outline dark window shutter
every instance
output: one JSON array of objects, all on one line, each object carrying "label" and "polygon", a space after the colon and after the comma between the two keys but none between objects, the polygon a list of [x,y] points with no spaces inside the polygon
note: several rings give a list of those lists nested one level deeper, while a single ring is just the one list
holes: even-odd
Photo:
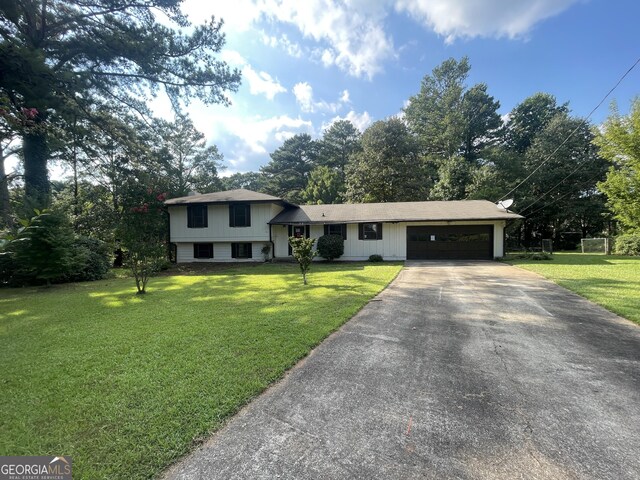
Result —
[{"label": "dark window shutter", "polygon": [[363,224],[358,224],[358,236],[359,240],[363,240],[364,239],[363,228]]},{"label": "dark window shutter", "polygon": [[378,231],[377,240],[382,240],[383,236],[383,232],[382,223],[378,223]]},{"label": "dark window shutter", "polygon": [[342,235],[344,240],[347,240],[347,224],[343,224],[342,227]]},{"label": "dark window shutter", "polygon": [[252,243],[250,243],[248,244],[247,253],[247,258],[252,258]]},{"label": "dark window shutter", "polygon": [[305,236],[306,238],[310,238],[310,225],[306,225],[305,228]]},{"label": "dark window shutter", "polygon": [[245,205],[246,211],[246,221],[245,225],[246,227],[250,227],[251,225],[251,209],[250,204],[246,204],[248,205]]},{"label": "dark window shutter", "polygon": [[190,228],[194,228],[193,225],[194,224],[193,219],[194,214],[193,207],[189,206],[187,208],[187,218],[188,216],[187,223],[187,227]]},{"label": "dark window shutter", "polygon": [[327,235],[329,232],[329,227],[326,223],[324,226],[324,235]]},{"label": "dark window shutter", "polygon": [[199,256],[199,248],[198,244],[193,243],[193,256],[194,258],[198,258]]},{"label": "dark window shutter", "polygon": [[229,207],[229,226],[231,227],[235,227],[234,204],[230,204]]},{"label": "dark window shutter", "polygon": [[232,243],[231,246],[231,254],[232,258],[237,258],[237,245],[236,243]]},{"label": "dark window shutter", "polygon": [[207,228],[208,226],[208,209],[207,205],[205,205],[200,207],[201,211],[202,219],[202,226],[203,228]]}]

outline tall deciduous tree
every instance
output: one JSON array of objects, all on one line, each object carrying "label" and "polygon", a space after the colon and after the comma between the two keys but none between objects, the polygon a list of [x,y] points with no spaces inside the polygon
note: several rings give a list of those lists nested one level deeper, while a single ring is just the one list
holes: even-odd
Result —
[{"label": "tall deciduous tree", "polygon": [[[49,202],[48,165],[52,128],[37,128],[49,124],[52,117],[66,118],[65,112],[71,111],[80,114],[91,104],[114,102],[145,113],[148,97],[163,89],[176,106],[194,96],[207,103],[229,103],[225,92],[237,90],[241,74],[215,57],[224,44],[224,36],[221,32],[222,23],[214,19],[193,28],[180,9],[181,0],[96,0],[88,3],[80,0],[59,1],[9,0],[0,5],[0,92],[7,97],[13,110],[33,109],[35,127],[21,132],[24,154],[25,192],[35,206],[42,206]],[[156,20],[159,15],[167,20],[161,24]]]},{"label": "tall deciduous tree", "polygon": [[271,154],[271,161],[260,169],[265,178],[265,189],[268,193],[293,202],[302,202],[303,191],[306,187],[309,174],[316,165],[317,157],[317,143],[307,134],[297,134],[285,141],[283,145]]},{"label": "tall deciduous tree", "polygon": [[506,136],[505,141],[507,147],[519,153],[524,153],[531,145],[536,137],[557,114],[569,114],[568,104],[558,105],[556,99],[553,95],[545,93],[536,93],[526,99],[515,107],[509,114],[506,129]]},{"label": "tall deciduous tree", "polygon": [[600,149],[601,155],[613,164],[606,176],[606,180],[598,184],[598,188],[607,196],[607,202],[616,217],[626,229],[636,232],[640,232],[640,99],[636,99],[632,104],[629,114],[621,117],[615,105],[610,116],[605,123],[601,132],[595,137],[594,142]]},{"label": "tall deciduous tree", "polygon": [[346,169],[346,196],[349,201],[356,203],[409,201],[414,200],[425,200],[427,193],[428,185],[422,172],[422,167],[418,159],[418,146],[402,120],[392,118],[388,120],[375,122],[362,135],[362,151],[353,155]]}]

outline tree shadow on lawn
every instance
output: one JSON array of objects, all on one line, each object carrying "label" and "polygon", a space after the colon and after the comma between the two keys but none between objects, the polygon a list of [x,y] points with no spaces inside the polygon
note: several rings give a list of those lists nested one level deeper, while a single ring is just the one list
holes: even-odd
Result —
[{"label": "tree shadow on lawn", "polygon": [[[274,304],[308,304],[312,302],[322,304],[347,296],[371,296],[385,285],[377,279],[373,281],[364,274],[348,273],[355,269],[333,266],[309,274],[309,283],[303,286],[300,271],[297,267],[288,271],[265,269],[253,269],[249,272],[241,268],[237,274],[230,270],[202,275],[181,275],[157,277],[150,280],[147,294],[137,295],[133,286],[116,290],[87,292],[89,298],[100,301],[105,307],[150,306],[155,303],[168,304],[172,311],[176,303],[186,306],[195,302],[210,302],[213,308],[242,305],[244,310],[251,305],[258,309],[267,308],[272,312]],[[341,273],[336,279],[328,278],[323,273]],[[359,266],[357,270],[363,271],[365,266]]]}]

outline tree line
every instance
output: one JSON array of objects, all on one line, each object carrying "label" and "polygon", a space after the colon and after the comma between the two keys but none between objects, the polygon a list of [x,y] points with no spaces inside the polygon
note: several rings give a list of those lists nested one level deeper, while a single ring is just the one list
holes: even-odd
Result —
[{"label": "tree line", "polygon": [[467,58],[446,60],[424,78],[417,93],[409,99],[401,115],[375,122],[361,134],[350,122],[343,120],[333,123],[317,141],[306,134],[295,135],[272,153],[270,162],[256,172],[235,175],[226,180],[234,186],[251,188],[285,198],[296,203],[386,202],[405,201],[483,199],[499,201],[507,194],[515,200],[513,210],[524,213],[528,220],[516,224],[510,232],[512,242],[530,247],[543,238],[555,238],[561,247],[575,246],[580,238],[613,232],[615,222],[606,204],[606,199],[597,184],[604,181],[610,164],[601,154],[594,126],[582,119],[571,115],[568,104],[561,104],[549,93],[537,93],[525,99],[503,118],[499,113],[500,102],[490,95],[486,84],[466,85],[471,66]]}]

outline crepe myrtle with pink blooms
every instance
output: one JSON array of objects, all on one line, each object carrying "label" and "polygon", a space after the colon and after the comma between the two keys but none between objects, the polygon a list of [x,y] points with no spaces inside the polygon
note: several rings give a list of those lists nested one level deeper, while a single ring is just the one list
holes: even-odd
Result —
[{"label": "crepe myrtle with pink blooms", "polygon": [[158,271],[166,260],[167,230],[167,216],[165,212],[163,203],[168,194],[155,186],[143,188],[135,184],[129,187],[132,201],[123,211],[120,232],[121,245],[125,250],[126,265],[130,268],[134,277],[138,294],[144,294],[150,277],[154,273]]}]

